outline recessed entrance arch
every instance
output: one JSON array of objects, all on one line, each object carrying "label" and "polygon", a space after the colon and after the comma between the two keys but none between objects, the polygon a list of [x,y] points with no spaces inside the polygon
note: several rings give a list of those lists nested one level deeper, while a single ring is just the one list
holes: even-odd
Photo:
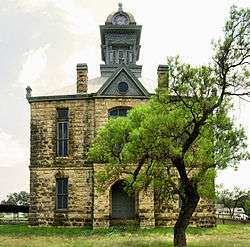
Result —
[{"label": "recessed entrance arch", "polygon": [[135,217],[135,196],[133,195],[129,195],[124,189],[124,184],[123,186],[124,181],[120,180],[113,184],[111,188],[112,200],[112,219],[134,219]]}]

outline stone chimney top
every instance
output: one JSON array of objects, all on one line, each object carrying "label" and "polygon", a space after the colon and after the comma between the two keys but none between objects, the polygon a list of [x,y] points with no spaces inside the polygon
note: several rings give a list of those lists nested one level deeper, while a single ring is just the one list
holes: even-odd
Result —
[{"label": "stone chimney top", "polygon": [[169,83],[169,67],[166,65],[159,65],[157,70],[158,80],[158,88],[161,89],[167,88]]},{"label": "stone chimney top", "polygon": [[77,93],[87,93],[88,81],[88,68],[86,63],[80,63],[78,64],[77,65]]}]

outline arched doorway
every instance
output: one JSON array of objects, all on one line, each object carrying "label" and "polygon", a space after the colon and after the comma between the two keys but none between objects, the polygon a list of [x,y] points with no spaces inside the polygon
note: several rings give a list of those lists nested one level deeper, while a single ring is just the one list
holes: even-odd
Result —
[{"label": "arched doorway", "polygon": [[131,195],[128,194],[124,189],[123,181],[118,181],[112,186],[111,190],[112,194],[112,219],[134,219],[135,217],[135,196]]}]

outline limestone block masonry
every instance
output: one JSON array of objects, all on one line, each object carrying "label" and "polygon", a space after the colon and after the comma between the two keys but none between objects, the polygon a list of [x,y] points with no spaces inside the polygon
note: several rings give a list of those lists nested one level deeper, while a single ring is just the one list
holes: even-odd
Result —
[{"label": "limestone block masonry", "polygon": [[[78,100],[65,100],[43,101],[31,102],[31,147],[30,170],[30,201],[31,205],[30,210],[29,224],[32,226],[42,225],[61,226],[93,226],[94,228],[105,227],[109,227],[111,220],[111,206],[110,189],[103,193],[97,192],[97,184],[94,183],[94,172],[96,172],[96,167],[92,164],[86,163],[86,152],[93,141],[94,137],[99,129],[103,126],[108,119],[108,110],[116,107],[125,106],[132,107],[147,102],[147,99],[124,98],[100,98],[89,98]],[[137,215],[139,227],[169,226],[173,226],[179,213],[178,202],[174,203],[173,202],[167,203],[167,206],[160,205],[154,197],[153,191],[141,192],[138,196]],[[69,108],[69,155],[66,157],[56,157],[56,113],[58,108]],[[214,205],[207,201],[202,199],[192,219],[191,224],[195,226],[210,227],[215,225]],[[69,188],[68,210],[56,210],[56,178],[68,178]]]},{"label": "limestone block masonry", "polygon": [[[30,171],[30,189],[31,199],[30,216],[29,221],[30,225],[56,225],[73,226],[92,225],[92,201],[93,196],[92,171],[92,166],[85,164],[86,156],[86,151],[94,134],[93,123],[92,117],[94,113],[93,102],[71,100],[73,101],[59,101],[37,102],[31,103],[31,148]],[[56,114],[58,108],[69,108],[69,153],[68,157],[56,157]],[[55,199],[56,193],[55,184],[56,186],[56,178],[68,178],[69,187],[68,210],[64,212],[56,209]]]},{"label": "limestone block masonry", "polygon": [[[93,214],[96,210],[93,208],[94,194],[95,186],[93,184],[93,164],[86,164],[86,153],[94,137],[98,130],[108,119],[108,110],[114,107],[124,106],[133,107],[138,104],[146,102],[146,99],[124,99],[102,98],[92,99],[89,98],[80,100],[67,100],[41,101],[31,102],[31,145],[30,168],[30,204],[31,202],[29,222],[30,226],[41,225],[74,226],[93,225]],[[56,114],[58,108],[65,108],[69,109],[69,155],[66,157],[57,157],[56,153]],[[55,187],[57,178],[68,178],[69,188],[68,210],[56,210],[56,189]],[[111,214],[100,211],[99,215],[102,219],[101,225],[105,227],[109,225],[109,223],[104,224],[105,219],[109,219]],[[103,194],[97,200],[102,200]]]},{"label": "limestone block masonry", "polygon": [[77,93],[87,93],[87,88],[88,84],[87,83],[88,79],[87,74],[88,71],[87,64],[77,64]]}]

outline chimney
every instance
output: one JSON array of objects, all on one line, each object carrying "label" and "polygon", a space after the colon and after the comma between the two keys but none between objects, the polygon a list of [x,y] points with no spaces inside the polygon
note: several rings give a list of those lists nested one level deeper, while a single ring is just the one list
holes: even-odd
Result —
[{"label": "chimney", "polygon": [[163,89],[168,87],[169,81],[169,69],[167,65],[159,65],[157,70],[158,80],[158,89]]},{"label": "chimney", "polygon": [[77,93],[87,93],[88,80],[88,76],[87,75],[88,71],[87,64],[85,63],[80,63],[82,64],[77,64]]}]

